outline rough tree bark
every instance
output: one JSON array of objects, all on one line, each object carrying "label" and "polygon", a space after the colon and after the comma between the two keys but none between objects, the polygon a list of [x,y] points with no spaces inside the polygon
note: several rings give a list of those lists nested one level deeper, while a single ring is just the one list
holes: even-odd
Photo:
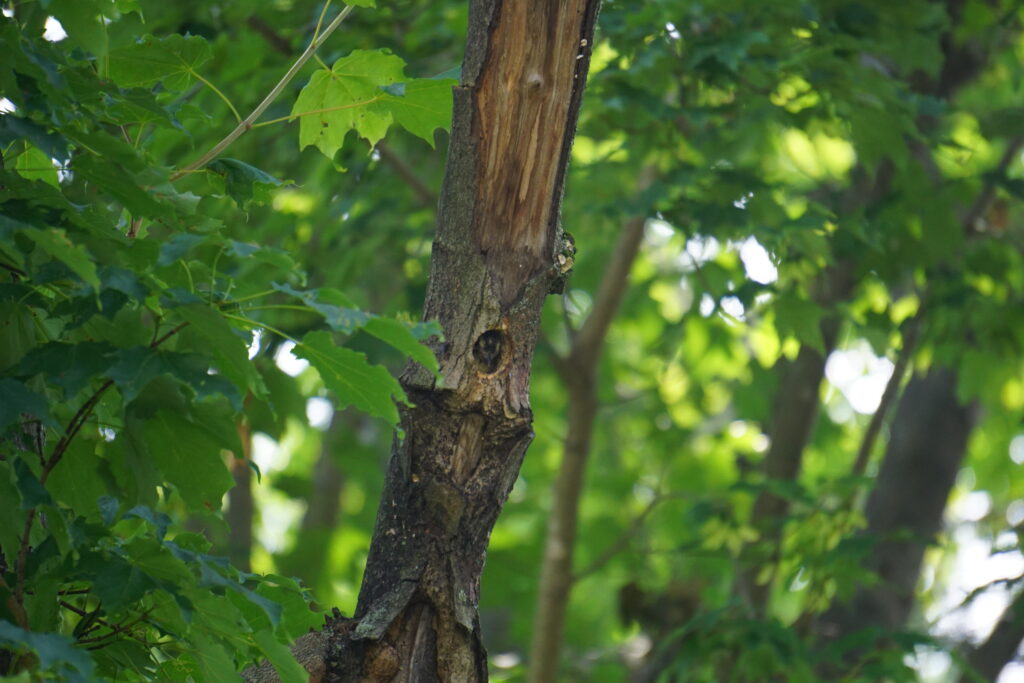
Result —
[{"label": "rough tree bark", "polygon": [[532,434],[528,390],[531,364],[542,304],[571,262],[561,253],[563,242],[558,221],[564,176],[589,61],[598,0],[478,0],[471,3],[468,42],[460,86],[456,88],[453,127],[424,316],[440,321],[446,340],[436,345],[443,383],[421,367],[409,367],[401,380],[413,405],[402,408],[403,438],[395,442],[354,620],[334,621],[327,660],[326,681],[481,681],[488,677],[477,612],[480,576],[490,531],[515,480]]},{"label": "rough tree bark", "polygon": [[[542,305],[548,293],[558,289],[572,263],[558,222],[565,175],[589,63],[599,0],[472,0],[461,84],[454,89],[454,111],[448,163],[442,189],[424,317],[439,320],[446,340],[434,344],[442,382],[421,366],[409,365],[401,380],[412,405],[401,407],[401,437],[394,445],[354,618],[334,618],[324,631],[305,635],[292,649],[316,681],[483,681],[488,676],[477,611],[480,579],[490,532],[518,474],[532,432],[528,388]],[[248,681],[276,680],[267,666],[246,672]]]}]

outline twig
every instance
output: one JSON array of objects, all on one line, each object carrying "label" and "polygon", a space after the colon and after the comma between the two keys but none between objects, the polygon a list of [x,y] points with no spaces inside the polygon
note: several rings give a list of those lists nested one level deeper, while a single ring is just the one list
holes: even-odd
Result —
[{"label": "twig", "polygon": [[13,265],[2,262],[0,262],[0,267],[10,272],[15,276],[20,277],[24,277],[28,274],[23,270]]},{"label": "twig", "polygon": [[234,130],[199,158],[171,175],[170,180],[174,181],[179,179],[185,175],[202,167],[215,158],[239,137],[250,129],[256,121],[273,102],[316,51],[347,17],[354,8],[353,4],[345,7],[323,31],[318,37],[314,38],[288,71],[254,110],[236,126]]},{"label": "twig", "polygon": [[257,15],[251,15],[246,21],[247,25],[262,36],[271,47],[280,53],[290,57],[291,54],[291,47],[288,41],[273,29],[273,28]]},{"label": "twig", "polygon": [[600,555],[586,567],[575,572],[572,576],[572,582],[577,582],[601,569],[613,558],[622,551],[642,526],[648,517],[661,502],[674,499],[685,498],[685,493],[656,495],[634,519],[626,530]]},{"label": "twig", "polygon": [[379,142],[376,147],[381,156],[382,160],[389,164],[406,183],[416,196],[419,203],[428,208],[436,208],[438,201],[438,197],[423,181],[416,173],[410,165],[383,142]]},{"label": "twig", "polygon": [[[114,384],[113,380],[107,379],[78,410],[69,422],[64,434],[55,446],[50,458],[44,462],[39,478],[40,483],[44,484],[54,469],[59,464],[71,441],[78,433],[105,392]],[[25,569],[30,546],[30,536],[37,509],[33,508],[28,511],[22,532],[15,567],[16,580],[12,600],[8,602],[8,607],[14,606],[15,617],[22,628],[28,628],[27,619],[24,613],[23,602],[25,591]],[[164,335],[150,344],[150,348],[155,348],[185,327],[189,323],[183,322],[174,327]]]},{"label": "twig", "polygon": [[872,416],[869,424],[865,432],[851,472],[855,476],[862,476],[866,470],[874,446],[885,418],[895,399],[916,345],[918,332],[920,328],[923,308],[907,324],[907,329],[903,336],[903,344],[892,374],[885,388],[877,408]]},{"label": "twig", "polygon": [[111,638],[133,627],[148,617],[152,611],[156,609],[156,604],[144,611],[134,619],[121,624],[112,624],[104,620],[98,620],[98,622],[111,629],[111,632],[104,634],[88,638],[82,638],[78,640],[78,644],[94,643]]}]

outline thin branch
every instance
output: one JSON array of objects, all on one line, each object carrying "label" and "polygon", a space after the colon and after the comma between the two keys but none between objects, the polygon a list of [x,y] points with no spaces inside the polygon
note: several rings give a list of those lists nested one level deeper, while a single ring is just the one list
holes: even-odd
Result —
[{"label": "thin branch", "polygon": [[960,683],[973,683],[977,681],[991,681],[996,679],[1007,664],[1013,661],[1024,636],[1024,593],[1018,592],[1002,614],[987,639],[976,647],[965,648],[964,657],[967,667],[961,674]]},{"label": "thin branch", "polygon": [[82,638],[78,640],[78,644],[96,643],[116,636],[135,626],[147,618],[154,609],[158,606],[154,605],[141,613],[136,618],[121,624],[111,624],[104,620],[98,620],[98,622],[111,629],[111,632],[88,638]]},{"label": "thin branch", "polygon": [[269,45],[278,52],[287,56],[292,54],[291,46],[288,41],[257,15],[252,15],[246,20],[246,24],[266,40]]},{"label": "thin branch", "polygon": [[31,508],[28,513],[23,528],[19,544],[19,548],[15,563],[15,586],[13,594],[8,606],[14,614],[16,621],[21,628],[28,630],[29,626],[27,616],[24,607],[25,575],[25,568],[28,556],[30,535],[36,512],[36,508]]},{"label": "thin branch", "polygon": [[[44,462],[39,478],[40,484],[45,484],[49,476],[61,460],[70,443],[84,425],[89,416],[104,394],[115,383],[108,379],[98,388],[76,412],[68,424],[64,434],[55,446],[50,458]],[[15,566],[16,581],[13,596],[8,606],[14,605],[15,618],[23,628],[28,628],[23,606],[26,579],[25,570],[30,547],[30,536],[37,509],[33,507],[27,514],[20,540]],[[189,323],[183,322],[173,328],[164,335],[150,344],[150,348],[155,348],[185,327]]]},{"label": "thin branch", "polygon": [[412,190],[420,204],[429,208],[436,208],[438,201],[438,197],[416,173],[410,165],[383,142],[379,142],[376,147],[381,156],[381,159],[390,165]]},{"label": "thin branch", "polygon": [[587,566],[575,572],[571,578],[574,583],[600,570],[612,559],[618,554],[622,552],[643,525],[649,516],[659,504],[667,500],[677,499],[686,497],[685,493],[656,495],[634,519],[629,526],[606,550]]},{"label": "thin branch", "polygon": [[[578,330],[570,356],[577,358],[580,365],[595,365],[608,330],[618,310],[626,290],[629,273],[636,258],[644,233],[646,217],[635,217],[628,220],[617,244],[612,261],[608,265],[593,304],[590,314]],[[637,192],[642,193],[653,183],[656,171],[651,165],[641,171],[637,183]]]},{"label": "thin branch", "polygon": [[14,275],[20,277],[27,277],[27,272],[13,265],[2,262],[0,262],[0,267],[10,272]]},{"label": "thin branch", "polygon": [[308,46],[287,72],[258,106],[243,120],[237,125],[235,129],[203,155],[193,162],[171,175],[170,180],[174,181],[179,179],[185,175],[202,167],[215,158],[239,137],[252,128],[254,123],[274,101],[316,51],[347,17],[354,8],[353,4],[345,7],[325,29]]},{"label": "thin branch", "polygon": [[173,328],[165,334],[149,344],[152,349],[159,346],[170,337],[176,334],[181,330],[188,325],[188,322],[182,322]]},{"label": "thin branch", "polygon": [[[578,330],[564,363],[562,377],[568,392],[568,425],[565,437],[562,460],[554,487],[553,507],[549,515],[531,643],[531,657],[527,680],[533,683],[555,680],[569,597],[573,585],[572,552],[576,540],[580,500],[598,405],[596,386],[596,369],[608,330],[627,289],[629,274],[643,238],[645,218],[634,217],[627,220],[594,300],[590,314]],[[653,182],[655,169],[646,166],[637,181],[637,194],[642,193]]]},{"label": "thin branch", "polygon": [[915,349],[923,312],[922,308],[912,320],[908,321],[906,330],[903,336],[903,344],[892,374],[885,388],[877,408],[872,416],[864,435],[853,466],[851,472],[855,476],[862,476],[866,470],[874,446],[886,416],[896,397]]}]

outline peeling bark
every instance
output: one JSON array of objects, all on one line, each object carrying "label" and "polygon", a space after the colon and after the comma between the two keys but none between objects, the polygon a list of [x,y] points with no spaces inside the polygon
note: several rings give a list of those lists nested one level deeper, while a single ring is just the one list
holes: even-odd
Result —
[{"label": "peeling bark", "polygon": [[544,298],[562,275],[556,256],[562,239],[558,219],[564,177],[587,70],[598,3],[592,0],[535,3],[522,0],[480,0],[471,4],[468,48],[455,98],[453,127],[424,316],[441,322],[446,341],[434,345],[443,382],[420,366],[409,366],[401,379],[412,404],[401,409],[403,437],[394,446],[354,620],[335,621],[330,641],[325,681],[482,681],[488,677],[478,618],[479,582],[490,532],[516,477],[532,434],[528,391],[531,365]]}]

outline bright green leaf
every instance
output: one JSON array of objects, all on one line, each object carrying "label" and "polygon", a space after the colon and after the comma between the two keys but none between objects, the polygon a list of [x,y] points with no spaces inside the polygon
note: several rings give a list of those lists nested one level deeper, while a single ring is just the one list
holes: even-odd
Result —
[{"label": "bright green leaf", "polygon": [[368,333],[397,349],[436,374],[439,368],[437,360],[432,351],[420,342],[410,329],[410,325],[390,318],[377,317],[372,319],[365,325],[364,330]]},{"label": "bright green leaf", "polygon": [[446,129],[450,128],[452,113],[452,87],[458,83],[453,79],[417,79],[405,83],[404,96],[388,96],[380,103],[381,107],[386,108],[392,113],[394,120],[410,132],[424,140],[433,147],[435,130],[439,128]]},{"label": "bright green leaf", "polygon": [[354,130],[373,145],[384,136],[393,119],[391,112],[370,106],[390,96],[379,88],[403,80],[404,60],[383,50],[372,51],[356,50],[349,55],[336,61],[330,70],[317,70],[300,93],[292,110],[292,115],[300,117],[300,148],[314,145],[331,159],[341,146],[349,130]]},{"label": "bright green leaf", "polygon": [[294,656],[286,645],[278,641],[270,630],[259,630],[254,633],[253,637],[263,653],[274,667],[282,683],[304,683],[310,679],[309,673],[296,661]]},{"label": "bright green leaf", "polygon": [[341,408],[352,405],[374,416],[380,417],[393,424],[398,422],[398,412],[392,397],[405,401],[405,394],[395,378],[382,366],[370,365],[363,354],[344,348],[335,346],[328,332],[310,332],[293,351],[294,356],[307,359],[320,374],[325,384],[335,395]]}]

